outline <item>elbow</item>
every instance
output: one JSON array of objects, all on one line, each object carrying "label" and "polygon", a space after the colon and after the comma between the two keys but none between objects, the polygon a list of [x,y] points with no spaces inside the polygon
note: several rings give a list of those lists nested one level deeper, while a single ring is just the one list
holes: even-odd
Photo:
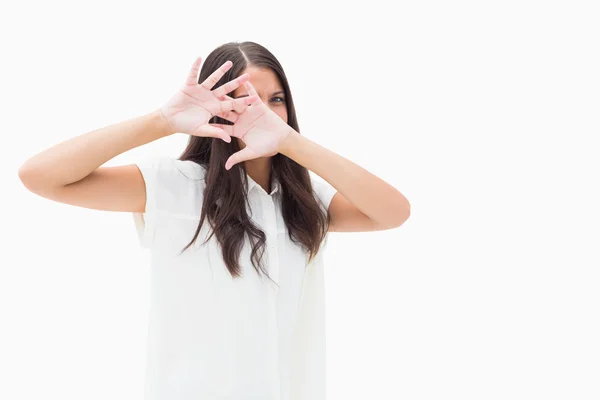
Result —
[{"label": "elbow", "polygon": [[392,226],[393,228],[397,228],[404,224],[408,219],[410,216],[411,211],[410,207],[410,203],[407,201],[398,209],[396,217],[392,219],[394,221]]},{"label": "elbow", "polygon": [[18,172],[18,176],[22,184],[30,191],[34,193],[37,193],[39,187],[42,180],[39,173],[25,163],[19,168]]},{"label": "elbow", "polygon": [[18,170],[18,176],[20,180],[25,187],[28,187],[30,182],[31,182],[31,175],[32,175],[30,170],[25,163]]}]

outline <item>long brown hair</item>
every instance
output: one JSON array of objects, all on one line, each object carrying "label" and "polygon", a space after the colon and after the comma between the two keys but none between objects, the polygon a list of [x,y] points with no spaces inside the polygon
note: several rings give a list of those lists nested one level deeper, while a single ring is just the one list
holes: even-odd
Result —
[{"label": "long brown hair", "polygon": [[[205,187],[199,225],[193,238],[182,251],[182,253],[193,244],[199,234],[206,218],[209,222],[213,230],[204,243],[215,235],[220,245],[224,261],[233,278],[241,276],[239,258],[246,233],[252,245],[251,262],[257,272],[261,272],[268,276],[263,264],[263,257],[265,249],[266,235],[249,217],[246,209],[248,181],[244,162],[236,164],[228,172],[224,167],[226,160],[233,154],[241,149],[235,139],[228,143],[220,139],[190,135],[189,143],[178,160],[190,160],[205,168]],[[308,263],[316,256],[327,232],[330,219],[328,212],[320,204],[313,191],[308,169],[279,153],[271,158],[272,177],[279,182],[282,215],[288,230],[289,238],[309,255]],[[213,72],[229,59],[234,64],[213,87],[215,89],[227,82],[236,78],[249,66],[271,69],[277,76],[283,88],[289,126],[300,132],[291,92],[284,70],[274,55],[264,47],[255,42],[228,42],[213,50],[204,60],[197,82],[202,83]],[[208,123],[230,124],[230,122],[215,116]]]}]

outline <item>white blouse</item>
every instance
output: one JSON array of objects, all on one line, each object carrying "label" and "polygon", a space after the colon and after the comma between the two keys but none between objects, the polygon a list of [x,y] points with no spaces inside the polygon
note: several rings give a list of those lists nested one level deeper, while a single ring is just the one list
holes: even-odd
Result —
[{"label": "white blouse", "polygon": [[[240,256],[243,278],[233,279],[225,265],[215,236],[205,245],[201,245],[209,232],[209,222],[205,221],[196,242],[181,255],[178,254],[192,238],[198,225],[203,196],[205,169],[196,163],[160,156],[147,159],[137,164],[145,180],[147,196],[145,214],[133,213],[141,246],[151,249],[151,298],[147,344],[145,400],[325,400],[325,316],[323,258],[324,241],[316,258],[307,266],[307,255],[289,239],[281,212],[279,182],[274,182],[270,195],[248,175],[249,216],[266,234],[265,268],[278,287],[267,278],[258,275],[250,261],[251,246],[247,237]],[[316,196],[327,210],[336,189],[323,180],[316,180],[311,171],[310,176]]]}]

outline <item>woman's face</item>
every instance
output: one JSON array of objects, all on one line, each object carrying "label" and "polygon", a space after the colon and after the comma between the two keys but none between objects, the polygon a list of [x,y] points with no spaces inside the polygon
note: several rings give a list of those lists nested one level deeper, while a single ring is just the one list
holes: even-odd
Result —
[{"label": "woman's face", "polygon": [[[277,76],[270,68],[259,68],[250,66],[240,73],[248,73],[250,81],[264,104],[283,119],[287,124],[287,112],[285,94]],[[245,86],[240,86],[229,95],[234,98],[240,98],[248,95]],[[241,149],[245,147],[244,141],[238,140]]]}]

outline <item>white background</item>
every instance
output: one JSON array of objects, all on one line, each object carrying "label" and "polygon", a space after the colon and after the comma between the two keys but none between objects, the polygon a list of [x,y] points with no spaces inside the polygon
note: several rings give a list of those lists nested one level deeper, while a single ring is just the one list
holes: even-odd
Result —
[{"label": "white background", "polygon": [[[0,26],[3,50],[1,79],[2,132],[1,161],[2,201],[0,292],[0,399],[142,399],[150,253],[139,247],[131,214],[94,211],[48,201],[25,190],[16,171],[28,157],[68,138],[155,110],[179,88],[195,58],[228,41],[254,40],[270,49],[284,65],[294,95],[302,134],[355,162],[397,187],[412,203],[412,217],[399,229],[372,233],[331,233],[326,258],[328,334],[328,399],[600,399],[600,268],[599,117],[600,103],[599,16],[591,1],[438,1],[334,3],[279,2],[32,2],[2,7]],[[186,135],[178,134],[129,151],[109,161],[107,165],[127,164],[155,154],[178,156],[186,145]]]}]

